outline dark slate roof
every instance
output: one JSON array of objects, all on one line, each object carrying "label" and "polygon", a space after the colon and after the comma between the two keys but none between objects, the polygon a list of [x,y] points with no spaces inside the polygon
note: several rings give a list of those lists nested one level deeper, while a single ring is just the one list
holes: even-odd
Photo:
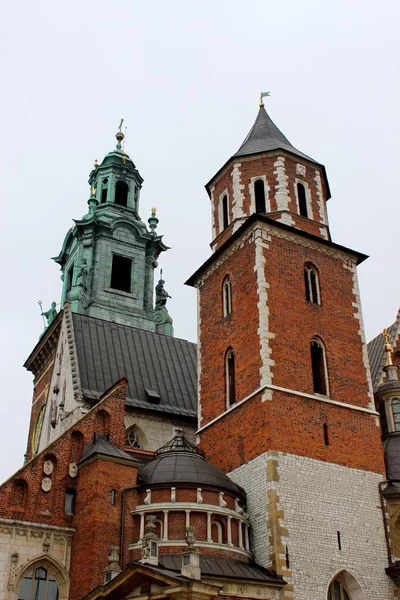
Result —
[{"label": "dark slate roof", "polygon": [[198,486],[207,486],[227,491],[235,495],[245,496],[244,491],[229,478],[225,473],[205,459],[202,451],[188,442],[181,433],[178,433],[169,444],[167,444],[157,451],[155,458],[139,469],[138,476],[138,484],[146,486],[159,485],[186,484]]},{"label": "dark slate roof", "polygon": [[260,107],[256,120],[253,126],[239,149],[233,157],[238,157],[275,150],[282,149],[307,160],[315,163],[316,161],[293,147],[289,141],[277,127],[273,122],[263,107]]},{"label": "dark slate roof", "polygon": [[[192,417],[197,417],[197,361],[196,344],[181,339],[149,332],[128,326],[73,313],[73,321],[82,390],[84,397],[90,400],[96,400],[121,377],[126,377],[128,381],[127,394],[127,404],[136,407]],[[155,403],[154,398],[150,398],[145,389],[158,392],[160,396],[159,402]]]},{"label": "dark slate roof", "polygon": [[[385,343],[382,334],[380,334],[369,342],[367,346],[373,388],[375,392],[382,378],[383,372],[382,370],[386,363],[386,357],[384,349],[384,345]],[[393,343],[398,333],[400,322],[400,310],[396,319],[396,320],[388,329],[388,333],[390,334],[392,343]]]},{"label": "dark slate roof", "polygon": [[110,456],[110,457],[128,460],[132,461],[132,457],[129,454],[118,448],[107,440],[103,435],[95,434],[94,438],[86,446],[83,451],[81,462],[96,454],[100,454],[104,456]]},{"label": "dark slate roof", "polygon": [[[202,575],[259,581],[267,583],[284,584],[284,580],[277,574],[254,563],[247,563],[237,560],[218,557],[200,556],[200,564]],[[182,561],[182,555],[159,555],[159,563],[165,568],[172,572],[181,571]]]}]

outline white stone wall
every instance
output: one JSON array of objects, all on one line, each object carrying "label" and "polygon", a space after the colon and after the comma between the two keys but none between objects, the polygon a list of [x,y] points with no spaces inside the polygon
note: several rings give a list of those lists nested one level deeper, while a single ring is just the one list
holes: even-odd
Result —
[{"label": "white stone wall", "polygon": [[21,521],[13,521],[5,519],[0,519],[0,600],[13,600],[18,590],[21,577],[29,567],[36,568],[42,565],[51,571],[59,586],[61,598],[67,598],[70,562],[71,545],[73,530],[48,526]]},{"label": "white stone wall", "polygon": [[127,429],[135,424],[139,430],[139,437],[144,449],[155,451],[174,437],[176,428],[181,427],[185,436],[192,443],[196,444],[195,426],[192,427],[172,417],[165,417],[155,414],[144,414],[138,411],[130,411],[125,413],[125,427]]},{"label": "white stone wall", "polygon": [[[385,572],[385,568],[388,564],[378,486],[382,478],[379,474],[349,468],[304,457],[280,453],[265,453],[247,464],[243,465],[229,474],[234,481],[244,487],[247,493],[249,514],[253,529],[253,549],[256,561],[268,567],[267,490],[274,487],[279,497],[279,508],[283,510],[284,515],[280,525],[288,529],[288,537],[282,538],[282,543],[288,546],[295,600],[326,600],[327,589],[331,578],[343,568],[355,577],[363,590],[366,600],[387,600],[393,598],[395,586]],[[279,481],[267,481],[267,462],[270,457],[278,461]],[[340,531],[342,550],[338,548],[337,531]]]}]

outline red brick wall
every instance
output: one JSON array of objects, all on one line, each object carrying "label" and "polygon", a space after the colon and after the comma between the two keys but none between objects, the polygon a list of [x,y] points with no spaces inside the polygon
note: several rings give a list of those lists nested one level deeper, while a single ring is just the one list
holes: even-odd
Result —
[{"label": "red brick wall", "polygon": [[[268,284],[269,329],[275,336],[270,342],[274,385],[313,394],[313,384],[310,353],[310,340],[317,335],[325,344],[331,398],[336,401],[367,408],[370,402],[359,329],[359,320],[354,317],[353,272],[343,266],[343,258],[328,255],[290,240],[271,235],[268,249],[264,249],[266,280]],[[352,467],[380,472],[384,471],[379,429],[371,415],[324,403],[274,391],[272,401],[260,402],[259,394],[201,433],[201,445],[210,461],[228,472],[269,449],[295,453]],[[201,402],[202,426],[225,411],[224,355],[228,346],[234,347],[237,399],[241,400],[256,390],[260,384],[260,342],[257,334],[258,317],[255,275],[255,243],[246,243],[235,251],[205,282],[200,291],[201,341]],[[318,269],[322,302],[320,306],[305,301],[304,265],[307,261],[313,263]],[[226,273],[231,274],[233,312],[228,318],[221,318],[220,288]],[[329,426],[330,445],[325,447],[322,428],[325,421]]]}]

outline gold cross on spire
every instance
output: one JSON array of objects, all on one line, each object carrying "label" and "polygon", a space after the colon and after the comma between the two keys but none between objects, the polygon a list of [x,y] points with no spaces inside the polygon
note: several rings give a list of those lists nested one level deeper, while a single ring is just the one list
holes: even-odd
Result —
[{"label": "gold cross on spire", "polygon": [[393,350],[393,349],[392,345],[390,341],[391,337],[387,329],[388,328],[385,328],[382,333],[382,335],[385,341],[384,350],[387,354],[387,360],[386,364],[388,365],[392,365],[393,364],[392,360],[392,356],[391,354]]},{"label": "gold cross on spire", "polygon": [[263,98],[266,97],[270,96],[270,92],[269,91],[267,92],[261,92],[260,95],[260,100],[259,107],[261,108],[265,107],[264,106]]},{"label": "gold cross on spire", "polygon": [[122,126],[124,121],[123,117],[120,122],[119,128],[118,129],[121,134],[122,132]]}]

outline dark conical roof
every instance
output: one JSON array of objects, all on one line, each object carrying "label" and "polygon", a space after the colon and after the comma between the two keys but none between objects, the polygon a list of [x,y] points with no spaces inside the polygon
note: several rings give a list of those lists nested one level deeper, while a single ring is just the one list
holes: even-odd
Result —
[{"label": "dark conical roof", "polygon": [[156,452],[155,458],[141,468],[138,473],[138,483],[145,486],[158,485],[187,485],[195,487],[212,487],[244,498],[244,491],[237,485],[221,470],[206,460],[202,451],[192,444],[183,436],[182,432],[178,431],[175,437]]},{"label": "dark conical roof", "polygon": [[295,148],[277,127],[270,118],[263,106],[261,106],[254,124],[241,146],[234,156],[235,157],[244,156],[264,152],[280,149],[285,150],[309,161],[316,162],[316,161]]}]

